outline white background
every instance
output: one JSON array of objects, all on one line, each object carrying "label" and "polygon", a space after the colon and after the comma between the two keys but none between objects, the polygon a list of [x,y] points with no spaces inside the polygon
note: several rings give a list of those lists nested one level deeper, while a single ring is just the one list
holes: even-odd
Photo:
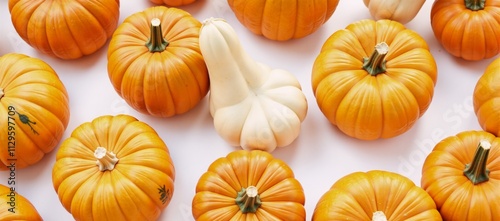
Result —
[{"label": "white background", "polygon": [[[450,56],[436,41],[430,26],[430,11],[433,1],[427,1],[415,19],[406,25],[420,34],[427,41],[438,65],[438,79],[433,100],[428,110],[409,131],[395,138],[372,141],[362,141],[347,137],[330,124],[319,110],[312,92],[310,80],[312,65],[323,43],[334,32],[357,20],[370,18],[369,12],[361,0],[342,0],[332,16],[318,31],[304,38],[285,42],[272,41],[252,34],[237,21],[225,0],[198,0],[197,2],[181,8],[189,12],[200,21],[209,17],[221,17],[226,19],[237,32],[244,47],[253,58],[274,67],[289,70],[299,79],[308,101],[308,114],[302,125],[301,134],[291,145],[275,150],[272,155],[285,161],[292,169],[305,190],[307,219],[310,220],[318,199],[338,179],[352,172],[379,169],[396,172],[408,177],[419,186],[423,161],[434,145],[443,138],[465,130],[480,129],[472,107],[472,93],[476,82],[492,59],[475,62],[469,62]],[[106,55],[107,45],[95,53],[77,60],[66,61],[44,55],[35,51],[18,36],[11,23],[7,0],[1,0],[0,5],[0,55],[11,52],[23,53],[43,60],[54,68],[66,86],[70,97],[71,118],[63,140],[79,125],[102,115],[130,114],[154,127],[168,145],[176,170],[175,191],[171,202],[161,215],[160,220],[179,221],[193,220],[191,213],[191,202],[198,179],[213,161],[239,148],[227,145],[216,133],[208,109],[207,96],[197,107],[185,114],[169,118],[156,118],[140,114],[129,107],[113,89],[106,71]],[[51,174],[57,148],[34,166],[16,171],[16,190],[31,201],[45,220],[73,220],[72,216],[62,207],[52,186]],[[128,0],[121,2],[120,23],[128,16],[153,5],[146,0]],[[7,172],[0,172],[0,183],[7,185]]]}]

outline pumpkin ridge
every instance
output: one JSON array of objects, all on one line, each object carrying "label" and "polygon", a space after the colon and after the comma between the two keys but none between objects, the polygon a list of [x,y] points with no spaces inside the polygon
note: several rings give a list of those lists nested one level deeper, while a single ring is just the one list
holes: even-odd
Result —
[{"label": "pumpkin ridge", "polygon": [[[464,12],[461,12],[462,9],[459,4],[453,3],[455,4],[449,4],[453,6],[441,6],[441,8],[436,9],[434,13],[432,13],[431,22],[431,27],[436,27],[436,22],[439,21],[445,20],[445,22],[438,25],[444,27],[439,30],[440,31],[439,35],[435,30],[434,34],[439,42],[443,43],[445,41],[443,38],[444,33],[450,28],[452,22],[457,19],[463,17]],[[442,19],[442,17],[445,17],[444,12],[448,13],[446,15],[447,19]],[[443,45],[443,47],[447,47],[449,46]],[[451,16],[448,15],[453,15]]]},{"label": "pumpkin ridge", "polygon": [[[13,1],[9,1],[9,11],[11,11],[11,18],[20,16],[15,12],[21,12],[21,16],[25,11],[29,12],[27,13],[33,15],[42,5],[47,4],[48,4],[47,1],[43,0],[39,0],[37,1],[30,1],[29,4],[24,4],[19,3],[19,1],[15,2]],[[24,30],[21,30],[19,25],[15,25],[18,24],[13,22],[13,24],[16,30],[20,32],[20,37],[24,40],[29,44],[31,44],[30,38],[31,34],[28,30],[28,25],[26,25]],[[31,19],[36,16],[32,16],[28,18],[27,17],[27,22],[35,22]],[[23,7],[21,6],[27,6],[20,9],[19,8],[19,7]],[[31,10],[26,10],[26,8],[28,8]]]},{"label": "pumpkin ridge", "polygon": [[[82,5],[86,5],[84,4],[86,3],[94,5],[98,5],[99,8],[106,8],[106,12],[108,13],[113,11],[112,8],[106,6],[108,6],[107,4],[103,4],[102,1],[95,1],[81,0],[77,0],[78,3]],[[114,29],[104,25],[101,20],[97,19],[96,19],[97,23],[101,26],[103,30],[110,30],[105,32],[107,32],[108,39],[110,37],[111,37],[114,31]],[[102,16],[88,9],[88,7],[83,7],[88,13],[92,15],[93,18],[100,18],[98,17]],[[118,0],[116,1],[118,5],[119,8],[119,2]]]},{"label": "pumpkin ridge", "polygon": [[[447,200],[442,205],[441,209],[446,206],[446,207],[450,206],[447,204],[458,204],[458,205],[462,204],[467,205],[468,208],[473,208],[472,202],[471,198],[473,194],[468,194],[474,192],[473,190],[475,189],[474,187],[475,185],[473,184],[466,178],[464,183],[460,185],[463,188],[462,191],[455,191],[451,192]],[[470,212],[469,210],[466,210],[461,212],[465,212],[464,217],[468,217],[468,215]]]},{"label": "pumpkin ridge", "polygon": [[[123,197],[122,194],[125,195],[125,194],[129,197],[127,198],[131,198],[133,197],[130,197],[134,195],[130,194],[129,188],[128,190],[125,185],[124,185],[120,182],[111,182],[114,190],[116,190],[119,188],[116,188],[118,184],[121,184],[123,191],[120,191],[119,197]],[[127,214],[127,210],[123,208],[121,204],[119,202],[121,201],[117,199],[116,195],[113,195],[112,199],[113,198],[114,198],[117,206],[119,209],[121,214]],[[132,200],[136,208],[140,208],[140,205],[138,205]],[[144,214],[141,213],[143,219],[144,216],[145,218]],[[115,179],[110,179],[113,181],[115,181]],[[141,210],[137,210],[140,212],[142,211]],[[131,221],[133,221],[132,219]]]},{"label": "pumpkin ridge", "polygon": [[[129,174],[125,172],[122,172],[119,168],[115,168],[117,173],[124,177],[126,177],[129,184],[127,185],[122,185],[125,192],[129,196],[136,196],[137,194],[133,193],[135,192],[130,190],[133,189],[129,186],[132,185],[137,189],[140,189],[143,194],[153,202],[157,201],[150,195],[146,193],[146,191],[134,182],[133,181],[138,177],[132,177],[126,176]],[[141,205],[137,205],[135,200],[131,200],[137,208],[141,208],[143,206]],[[161,212],[162,208],[155,203],[154,203],[156,205],[156,209]],[[143,217],[147,217],[143,212],[142,214],[142,210],[139,210],[139,211]],[[136,166],[144,167],[145,166],[137,165],[133,165]],[[172,183],[174,181],[170,179]],[[170,178],[170,176],[166,176],[168,177]],[[133,198],[135,197],[131,197],[129,198]],[[149,170],[149,167],[145,167],[148,168]],[[122,213],[125,214],[127,213]],[[133,221],[135,220],[130,220]]]},{"label": "pumpkin ridge", "polygon": [[[48,12],[46,18],[45,23],[45,27],[47,27],[47,24],[52,25],[55,23],[59,24],[64,23],[66,28],[68,28],[67,33],[71,36],[71,40],[66,39],[64,44],[72,44],[72,43],[77,45],[78,54],[82,55],[83,53],[77,41],[73,32],[71,23],[66,20],[71,17],[68,12],[66,5],[61,3],[54,0],[50,6],[49,5],[47,11],[43,11],[42,13]],[[52,55],[61,56],[65,57],[70,55],[69,54],[73,52],[66,50],[61,52],[50,42],[55,43],[57,39],[51,38],[49,35],[49,31],[45,31],[47,43],[51,50],[47,52]],[[50,9],[56,7],[52,5],[57,5],[60,10],[63,14],[62,19],[59,17],[55,17],[53,14],[49,13],[55,11]],[[57,22],[50,22],[55,18],[59,18]],[[79,16],[77,15],[74,17],[79,18]],[[58,29],[55,29],[56,33]],[[37,11],[40,9],[38,7]]]},{"label": "pumpkin ridge", "polygon": [[[486,25],[482,28],[486,27],[488,28],[488,32],[486,33],[492,33],[490,32],[496,33],[495,38],[495,39],[499,39],[500,37],[500,31],[498,31],[498,27],[500,27],[500,16],[496,18],[493,14],[495,12],[491,12],[491,10],[485,11],[487,10],[483,10],[485,13],[480,14],[483,16],[475,15],[478,16],[480,20],[481,19],[480,25]],[[500,49],[500,43],[496,42],[496,47],[494,51],[499,51]],[[487,41],[488,40],[485,40],[485,44],[484,46],[487,50],[488,48]],[[488,50],[484,51],[489,57],[488,53]],[[500,13],[500,10],[496,10],[496,13]],[[494,54],[496,53],[492,52],[492,56],[496,55]],[[491,9],[497,9],[495,8],[491,7],[493,8]]]},{"label": "pumpkin ridge", "polygon": [[[286,166],[284,162],[280,160],[274,159],[270,160],[272,161],[267,162],[267,165],[265,169],[259,177],[258,181],[254,184],[259,190],[259,195],[266,192],[267,191],[285,180],[289,178],[294,178],[294,175],[289,170],[283,169],[281,168],[286,168]],[[272,164],[277,164],[279,169],[270,168]],[[277,180],[276,176],[277,177],[282,177],[281,179]],[[272,169],[271,173],[267,172]],[[264,198],[264,202],[265,200],[267,198]],[[284,174],[282,175],[279,174]],[[267,178],[265,179],[262,178]]]},{"label": "pumpkin ridge", "polygon": [[[188,41],[197,41],[198,37],[198,31],[197,31],[201,26],[201,22],[200,24],[197,20],[193,21],[190,16],[186,14],[179,17],[174,20],[169,21],[168,23],[172,25],[171,27],[167,27],[167,29],[163,32],[166,32],[164,36],[163,37],[169,42],[176,42],[181,41],[179,42]],[[191,27],[188,29],[184,29],[180,31],[182,32],[174,32],[171,30],[177,30],[179,26],[185,25],[186,24],[191,24]]]},{"label": "pumpkin ridge", "polygon": [[[90,42],[94,43],[94,48],[98,48],[101,46],[100,45],[96,38],[93,38],[92,41],[87,42],[82,42],[76,37],[74,36],[78,35],[75,32],[73,25],[66,20],[69,18],[76,19],[81,23],[92,24],[92,26],[98,24],[99,28],[103,30],[104,30],[104,28],[97,19],[93,16],[89,17],[93,20],[85,20],[85,21],[81,19],[84,12],[91,14],[88,10],[80,4],[80,7],[76,7],[71,4],[62,4],[62,10],[65,16],[64,17],[68,28],[74,42],[78,45],[78,49],[81,54],[87,54],[87,52],[84,52],[81,48],[85,47],[86,46],[80,44],[87,44]],[[72,6],[71,9],[68,5]]]}]

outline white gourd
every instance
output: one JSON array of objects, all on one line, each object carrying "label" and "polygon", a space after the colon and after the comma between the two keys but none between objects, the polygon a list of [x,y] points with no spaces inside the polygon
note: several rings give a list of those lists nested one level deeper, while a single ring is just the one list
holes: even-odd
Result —
[{"label": "white gourd", "polygon": [[209,72],[210,83],[209,106],[216,131],[225,141],[234,146],[240,146],[244,149],[249,150],[257,149],[272,152],[275,148],[289,145],[298,137],[301,125],[307,113],[307,101],[299,82],[291,73],[281,69],[273,69],[266,65],[252,59],[244,50],[234,29],[224,20],[220,18],[209,18],[204,21],[200,33],[200,48]]},{"label": "white gourd", "polygon": [[368,9],[371,15],[375,20],[386,19],[397,21],[403,24],[407,23],[414,19],[422,7],[426,0],[363,0],[364,4]]}]

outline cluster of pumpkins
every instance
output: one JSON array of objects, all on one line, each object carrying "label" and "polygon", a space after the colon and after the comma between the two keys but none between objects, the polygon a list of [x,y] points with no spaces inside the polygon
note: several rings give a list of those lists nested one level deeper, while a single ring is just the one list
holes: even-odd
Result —
[{"label": "cluster of pumpkins", "polygon": [[[118,25],[120,0],[50,1],[9,0],[12,23],[21,38],[38,51],[65,60],[76,59],[94,53],[107,43],[108,76],[116,92],[136,111],[156,117],[169,117],[185,113],[194,108],[210,91],[209,104],[215,130],[229,144],[243,148],[216,160],[199,179],[192,205],[193,217],[197,220],[305,220],[304,191],[289,166],[270,154],[275,148],[289,145],[299,136],[301,124],[307,114],[307,101],[300,84],[293,74],[253,60],[244,50],[234,29],[223,18],[211,18],[201,21],[176,6],[191,4],[194,0],[151,0],[151,2],[170,6],[156,6],[131,15]],[[152,127],[128,115],[102,116],[77,127],[68,138],[60,142],[68,124],[70,116],[68,92],[55,71],[43,60],[16,53],[0,56],[0,81],[1,123],[0,170],[8,170],[15,157],[17,170],[33,165],[59,145],[52,173],[53,184],[63,206],[77,220],[156,220],[173,197],[175,169],[167,147]],[[326,118],[348,136],[363,140],[372,140],[395,137],[409,130],[426,111],[432,101],[437,75],[437,65],[424,39],[403,25],[415,17],[425,1],[363,0],[374,18],[355,22],[333,33],[326,41],[314,62],[311,79],[316,102]],[[492,63],[478,82],[474,95],[474,106],[483,131],[467,131],[439,142],[424,163],[421,187],[401,175],[384,171],[358,172],[343,177],[319,200],[312,220],[500,220],[500,150],[500,77],[499,60]],[[435,0],[431,13],[432,28],[437,39],[450,54],[471,61],[492,58],[500,52],[500,22],[498,0]],[[314,32],[332,16],[340,0],[286,2],[279,0],[257,1],[227,0],[229,5],[240,22],[253,33],[272,40],[285,41],[304,37]],[[17,196],[17,214],[2,208],[0,215],[9,219],[42,220],[35,208],[11,188],[0,186],[0,208],[7,206],[12,194]]]}]

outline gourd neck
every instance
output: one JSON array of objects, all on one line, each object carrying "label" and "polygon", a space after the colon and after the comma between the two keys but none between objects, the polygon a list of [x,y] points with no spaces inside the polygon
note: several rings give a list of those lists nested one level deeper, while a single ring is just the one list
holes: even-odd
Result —
[{"label": "gourd neck", "polygon": [[3,98],[5,94],[3,88],[0,88],[0,99],[2,99]]},{"label": "gourd neck", "polygon": [[466,165],[464,171],[464,175],[475,185],[489,180],[489,171],[486,167],[487,162],[490,149],[491,145],[488,141],[481,141],[479,144],[474,156],[472,162]]},{"label": "gourd neck", "polygon": [[116,164],[119,160],[113,152],[105,150],[107,149],[103,147],[97,147],[95,151],[94,150],[94,155],[97,160],[96,159],[96,164],[99,168],[100,171],[113,170]]},{"label": "gourd neck", "polygon": [[369,58],[364,58],[363,69],[367,71],[370,75],[375,76],[378,74],[383,73],[386,71],[385,61],[385,57],[388,52],[389,47],[388,46],[385,42],[381,42],[375,46],[375,49]]},{"label": "gourd neck", "polygon": [[483,10],[485,7],[485,1],[487,0],[463,0],[465,1],[465,5],[467,9],[474,11]]},{"label": "gourd neck", "polygon": [[236,199],[236,203],[239,207],[241,212],[244,213],[255,213],[262,203],[259,195],[258,194],[258,189],[254,186],[250,186],[246,188],[243,188],[239,191]]},{"label": "gourd neck", "polygon": [[384,212],[382,211],[378,211],[374,212],[372,217],[372,221],[387,221],[387,218]]},{"label": "gourd neck", "polygon": [[151,52],[163,52],[169,44],[170,43],[163,38],[163,34],[161,26],[161,20],[157,18],[153,18],[151,21],[150,33],[150,37],[148,41],[147,41],[145,45],[149,50]]}]

